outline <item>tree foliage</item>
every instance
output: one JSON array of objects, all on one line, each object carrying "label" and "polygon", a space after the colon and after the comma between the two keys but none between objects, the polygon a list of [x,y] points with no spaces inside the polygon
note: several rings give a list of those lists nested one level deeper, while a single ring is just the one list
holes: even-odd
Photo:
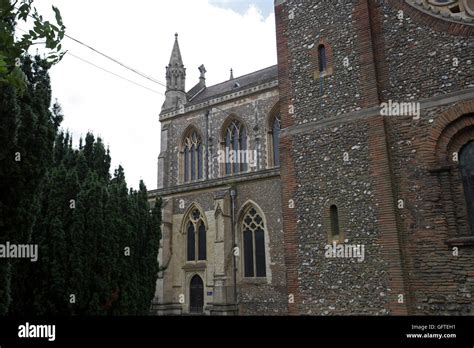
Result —
[{"label": "tree foliage", "polygon": [[[26,85],[25,77],[21,69],[21,57],[25,56],[30,48],[36,44],[43,43],[49,51],[44,63],[51,65],[58,63],[62,58],[65,53],[62,49],[61,42],[65,35],[65,27],[59,10],[53,6],[52,9],[55,15],[55,23],[44,20],[43,16],[39,14],[37,10],[33,5],[33,0],[0,0],[0,83],[12,85],[23,91]],[[19,21],[23,23],[32,22],[32,28],[27,32],[21,35],[20,39],[15,39],[15,32]]]},{"label": "tree foliage", "polygon": [[[112,315],[147,314],[153,297],[158,269],[157,257],[161,220],[161,203],[150,206],[145,185],[141,181],[138,190],[128,189],[123,168],[119,167],[110,175],[111,156],[103,141],[89,132],[78,148],[74,148],[71,134],[59,130],[63,117],[60,105],[56,103],[51,107],[51,89],[48,70],[51,66],[51,57],[44,59],[25,55],[27,49],[37,38],[46,38],[48,48],[60,50],[59,42],[65,29],[58,12],[55,8],[58,27],[44,21],[31,6],[31,1],[13,2],[0,0],[1,33],[0,40],[0,244],[37,244],[39,249],[37,263],[26,259],[0,259],[0,314],[31,315]],[[16,43],[12,40],[16,20],[23,20],[31,14],[37,21],[31,35]],[[19,68],[24,84],[11,83],[6,76],[12,73],[12,63],[17,57],[21,57]]]}]

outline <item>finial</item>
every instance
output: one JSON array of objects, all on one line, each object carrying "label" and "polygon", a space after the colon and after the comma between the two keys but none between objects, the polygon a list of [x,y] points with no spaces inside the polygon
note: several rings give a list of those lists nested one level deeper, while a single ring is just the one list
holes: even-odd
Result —
[{"label": "finial", "polygon": [[198,68],[200,72],[200,77],[201,79],[205,79],[205,76],[206,70],[203,64]]},{"label": "finial", "polygon": [[176,31],[175,36],[175,40],[179,39],[178,38],[178,34]]},{"label": "finial", "polygon": [[230,80],[233,80],[234,78],[233,74],[233,70],[231,67],[230,72]]}]

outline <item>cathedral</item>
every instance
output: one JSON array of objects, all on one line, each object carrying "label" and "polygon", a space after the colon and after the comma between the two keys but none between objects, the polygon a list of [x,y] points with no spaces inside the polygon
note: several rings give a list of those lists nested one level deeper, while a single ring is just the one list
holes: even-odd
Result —
[{"label": "cathedral", "polygon": [[474,72],[474,0],[274,0],[278,64],[243,76],[234,77],[213,86],[207,86],[205,65],[199,66],[199,83],[186,90],[187,74],[176,35],[166,72],[167,90],[159,118],[161,129],[161,151],[159,155],[157,189],[150,192],[150,202],[162,198],[162,237],[159,253],[160,271],[151,313],[161,315],[474,315]]}]

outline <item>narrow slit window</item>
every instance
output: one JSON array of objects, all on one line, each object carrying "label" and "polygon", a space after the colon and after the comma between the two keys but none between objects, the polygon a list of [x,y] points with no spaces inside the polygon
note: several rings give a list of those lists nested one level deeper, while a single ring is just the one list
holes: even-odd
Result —
[{"label": "narrow slit window", "polygon": [[327,69],[327,63],[326,50],[325,46],[321,44],[318,48],[318,53],[319,71],[320,73],[325,72]]},{"label": "narrow slit window", "polygon": [[338,209],[336,205],[331,205],[330,210],[331,231],[331,237],[332,241],[336,241],[339,240],[340,236],[340,231],[339,220]]}]

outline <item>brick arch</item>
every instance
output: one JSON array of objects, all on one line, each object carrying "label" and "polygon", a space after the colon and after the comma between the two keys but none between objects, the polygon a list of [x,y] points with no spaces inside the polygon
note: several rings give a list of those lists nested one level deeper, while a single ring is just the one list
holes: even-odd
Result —
[{"label": "brick arch", "polygon": [[[470,141],[474,141],[474,126],[470,126],[470,127],[464,129],[455,136],[448,149],[448,156],[451,154],[456,153],[458,154],[458,158],[461,153],[464,146],[468,144]],[[474,114],[470,116],[474,119]]]},{"label": "brick arch", "polygon": [[462,146],[469,141],[474,139],[474,114],[464,114],[454,122],[449,125],[441,135],[436,148],[436,158],[438,163],[442,165],[448,165],[452,163],[453,156],[451,155],[455,152],[459,152]]},{"label": "brick arch", "polygon": [[450,145],[454,139],[454,135],[461,131],[463,129],[474,126],[474,118],[472,114],[474,111],[474,100],[460,102],[445,112],[436,120],[434,125],[429,133],[428,138],[423,147],[421,153],[425,158],[429,167],[434,169],[435,168],[449,164],[447,160],[448,151],[450,151]]},{"label": "brick arch", "polygon": [[414,21],[418,23],[426,25],[438,32],[446,32],[451,35],[458,36],[464,36],[468,37],[474,35],[474,26],[464,24],[457,22],[448,21],[434,16],[417,9],[407,3],[403,0],[387,0],[388,4],[392,7],[402,11],[406,14]]}]

